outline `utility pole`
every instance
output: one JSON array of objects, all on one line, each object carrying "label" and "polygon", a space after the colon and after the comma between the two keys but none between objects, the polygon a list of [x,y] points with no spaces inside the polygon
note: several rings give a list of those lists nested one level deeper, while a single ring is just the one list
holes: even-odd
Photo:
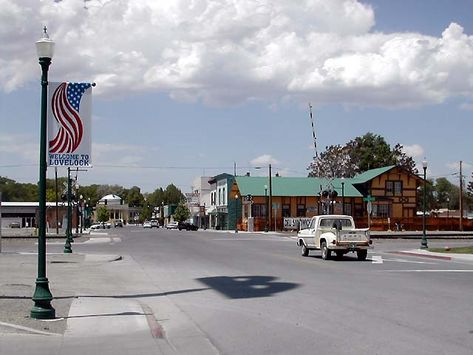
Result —
[{"label": "utility pole", "polygon": [[269,201],[268,205],[269,212],[268,216],[269,222],[269,231],[271,231],[272,217],[272,177],[271,168],[271,164],[269,164]]},{"label": "utility pole", "polygon": [[2,214],[1,210],[2,204],[2,193],[0,190],[0,254],[2,250],[2,230],[1,232],[2,226]]},{"label": "utility pole", "polygon": [[460,187],[459,192],[460,190],[459,201],[459,208],[460,212],[459,225],[460,231],[463,231],[463,184],[462,165],[462,161],[460,161]]},{"label": "utility pole", "polygon": [[310,102],[309,104],[309,112],[310,116],[311,124],[313,139],[314,151],[314,155],[313,159],[316,166],[315,173],[316,177],[320,177],[320,174],[319,167],[317,164],[319,159],[318,155],[317,146],[317,138],[316,133],[314,120],[312,110],[312,106]]}]

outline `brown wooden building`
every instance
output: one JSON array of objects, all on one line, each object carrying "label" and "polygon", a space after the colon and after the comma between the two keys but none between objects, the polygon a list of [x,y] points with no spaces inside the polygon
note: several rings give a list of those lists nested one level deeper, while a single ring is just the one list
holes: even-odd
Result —
[{"label": "brown wooden building", "polygon": [[273,230],[283,230],[291,218],[301,218],[330,213],[352,215],[360,227],[369,225],[374,229],[384,230],[405,227],[405,221],[415,220],[417,211],[418,188],[423,182],[422,178],[400,167],[394,166],[388,166],[383,168],[373,169],[358,175],[353,178],[337,178],[333,179],[273,176],[270,181],[269,177],[236,176],[229,196],[229,218],[233,213],[235,217],[229,220],[237,220],[240,228],[247,231],[249,221],[254,224],[254,231],[267,229]]}]

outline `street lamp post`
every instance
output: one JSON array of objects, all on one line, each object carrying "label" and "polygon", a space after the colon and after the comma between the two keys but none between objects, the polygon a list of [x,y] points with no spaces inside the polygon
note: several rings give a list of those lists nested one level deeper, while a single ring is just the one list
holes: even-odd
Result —
[{"label": "street lamp post", "polygon": [[83,196],[82,193],[79,197],[80,215],[80,233],[82,236],[83,231],[84,217],[84,203]]},{"label": "street lamp post", "polygon": [[342,179],[341,183],[342,195],[342,213],[344,216],[345,212],[345,198],[344,187],[345,181],[344,183],[344,179],[342,176],[341,180]]},{"label": "street lamp post", "polygon": [[426,236],[426,178],[427,162],[425,159],[422,163],[423,169],[423,180],[424,178],[423,185],[423,210],[422,221],[423,231],[421,245],[421,249],[426,249],[428,248],[428,244]]},{"label": "street lamp post", "polygon": [[164,227],[164,201],[161,202],[160,216],[161,218],[159,219],[161,219],[160,223],[162,224],[162,227]]},{"label": "street lamp post", "polygon": [[238,198],[239,198],[238,194],[235,194],[235,233],[238,233]]},{"label": "street lamp post", "polygon": [[67,218],[66,235],[66,239],[63,252],[66,253],[72,253],[71,243],[73,239],[72,236],[72,208],[71,204],[72,186],[70,175],[70,168],[68,166],[68,173],[67,180],[68,178],[67,184],[68,182],[67,191]]},{"label": "street lamp post", "polygon": [[267,185],[264,185],[265,197],[265,204],[266,208],[265,215],[265,226],[264,231],[267,232],[268,232],[268,218],[269,204],[268,197],[267,193],[268,187]]},{"label": "street lamp post", "polygon": [[41,84],[41,110],[40,133],[40,151],[39,174],[39,223],[38,246],[38,271],[35,290],[32,298],[34,305],[30,313],[31,317],[37,319],[51,319],[55,318],[55,310],[51,304],[53,297],[49,289],[49,282],[46,276],[46,176],[47,124],[47,101],[48,71],[54,51],[54,43],[49,37],[45,26],[42,38],[36,42],[37,53],[42,71]]}]

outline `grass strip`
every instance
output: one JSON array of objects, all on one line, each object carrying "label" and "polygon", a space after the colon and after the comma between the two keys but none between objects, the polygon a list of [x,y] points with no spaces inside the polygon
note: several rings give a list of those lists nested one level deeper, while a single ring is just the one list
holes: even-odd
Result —
[{"label": "grass strip", "polygon": [[445,248],[429,248],[429,251],[434,252],[443,253],[447,253],[466,254],[473,254],[473,246],[465,246],[465,247]]}]

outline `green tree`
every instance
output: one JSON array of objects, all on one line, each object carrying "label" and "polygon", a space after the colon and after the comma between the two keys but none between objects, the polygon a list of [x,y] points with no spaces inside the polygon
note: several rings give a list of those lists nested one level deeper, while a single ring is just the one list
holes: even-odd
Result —
[{"label": "green tree", "polygon": [[[426,190],[426,211],[429,211],[437,208],[437,201],[435,197],[436,194],[435,189],[434,182],[428,179],[427,178],[425,192]],[[417,196],[417,210],[419,211],[423,211],[423,186],[422,184],[419,188]]]},{"label": "green tree", "polygon": [[355,175],[355,171],[351,171],[353,167],[350,163],[349,149],[347,146],[334,145],[327,147],[325,151],[321,153],[319,159],[312,162],[309,167],[309,177],[316,177],[321,176],[330,178],[334,177],[351,176]]},{"label": "green tree", "polygon": [[459,209],[459,187],[451,183],[448,179],[444,178],[438,178],[434,187],[435,192],[436,196],[436,201],[437,205],[436,208],[440,208]]},{"label": "green tree", "polygon": [[164,193],[165,204],[178,204],[183,201],[185,200],[185,196],[182,194],[181,190],[177,188],[174,184],[171,184],[166,187],[166,189]]},{"label": "green tree", "polygon": [[174,213],[173,218],[178,222],[182,222],[186,220],[190,217],[190,212],[188,208],[185,204],[181,202],[177,207]]},{"label": "green tree", "polygon": [[2,193],[2,200],[6,202],[38,201],[39,197],[39,192],[37,184],[25,183],[18,183],[11,179],[4,177],[0,177],[0,190]]},{"label": "green tree", "polygon": [[465,204],[468,210],[469,211],[473,211],[473,174],[472,172],[471,180],[468,184],[466,189],[465,200]]},{"label": "green tree", "polygon": [[319,159],[313,161],[308,168],[309,172],[309,176],[331,177],[352,177],[359,173],[372,169],[393,165],[399,166],[414,174],[418,173],[413,159],[403,152],[403,146],[398,144],[392,149],[381,136],[369,132],[363,136],[357,137],[350,141],[343,146],[337,145],[327,146],[325,151],[321,153]]},{"label": "green tree", "polygon": [[151,205],[156,206],[161,206],[162,203],[166,204],[165,198],[165,194],[164,190],[160,187],[161,188],[158,188],[153,192],[147,196],[147,199]]},{"label": "green tree", "polygon": [[87,203],[91,206],[95,206],[97,203],[103,196],[100,196],[98,190],[100,185],[94,184],[87,186],[80,186],[78,192],[78,196],[82,195],[86,202]]},{"label": "green tree", "polygon": [[363,172],[368,170],[382,167],[396,164],[397,163],[391,150],[391,147],[386,142],[384,138],[369,132],[363,136],[357,137],[353,140],[347,143],[347,145],[350,149],[350,157],[351,165],[355,167],[356,172]]},{"label": "green tree", "polygon": [[144,205],[139,216],[141,224],[143,221],[151,219],[153,210],[153,207],[147,203],[144,203]]},{"label": "green tree", "polygon": [[133,186],[132,188],[126,191],[126,195],[127,196],[121,197],[125,199],[126,203],[128,203],[130,207],[132,207],[143,206],[144,202],[144,197],[141,193],[140,188],[136,186]]},{"label": "green tree", "polygon": [[96,212],[97,214],[97,220],[100,222],[105,222],[109,220],[109,212],[106,207],[102,206],[98,208]]}]

